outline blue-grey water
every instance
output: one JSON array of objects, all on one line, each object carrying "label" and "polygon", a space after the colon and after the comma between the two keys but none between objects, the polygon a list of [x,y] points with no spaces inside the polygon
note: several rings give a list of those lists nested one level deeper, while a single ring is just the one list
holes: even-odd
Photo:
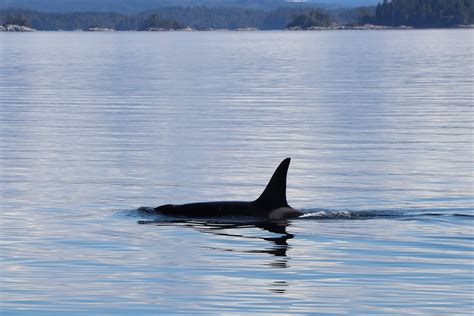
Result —
[{"label": "blue-grey water", "polygon": [[[96,33],[51,32],[0,34],[0,195],[0,315],[149,314],[264,314],[379,315],[383,314],[468,315],[474,310],[474,167],[473,154],[474,30],[412,30],[406,31],[140,33],[136,32]],[[215,200],[252,200],[260,194],[280,160],[291,156],[287,196],[291,205],[308,213],[302,219],[280,222],[233,219],[175,219],[139,212],[140,206]]]}]

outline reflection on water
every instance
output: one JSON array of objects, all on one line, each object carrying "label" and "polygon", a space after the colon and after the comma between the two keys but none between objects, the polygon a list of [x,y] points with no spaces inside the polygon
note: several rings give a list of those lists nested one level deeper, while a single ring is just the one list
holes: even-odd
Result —
[{"label": "reflection on water", "polygon": [[[472,313],[473,198],[472,147],[474,63],[472,49],[472,30],[417,30],[376,32],[122,32],[106,33],[38,32],[34,34],[0,34],[0,313],[8,315],[97,314],[316,314],[414,314],[447,315]],[[293,157],[288,176],[288,201],[293,207],[305,210],[305,218],[285,222],[154,218],[134,210],[141,205],[223,200],[253,200],[262,192],[277,164],[287,156]]]},{"label": "reflection on water", "polygon": [[[233,248],[229,248],[235,243],[225,244],[225,247],[209,246],[203,247],[214,251],[223,252],[259,253],[272,255],[277,258],[269,262],[263,263],[273,268],[288,268],[288,259],[286,254],[289,247],[287,241],[295,236],[287,232],[286,227],[292,224],[286,221],[270,222],[272,221],[262,221],[254,222],[246,220],[240,223],[236,222],[197,221],[189,220],[181,220],[165,221],[161,220],[151,221],[139,221],[139,224],[143,224],[160,226],[167,225],[193,228],[203,233],[208,233],[220,236],[242,239],[258,239],[268,242],[270,245],[262,245],[261,248],[253,249],[241,249],[240,245]],[[273,280],[268,286],[269,292],[281,294],[285,292],[288,285],[287,281]],[[257,228],[277,236],[271,237],[244,233],[253,228]]]},{"label": "reflection on water", "polygon": [[[230,222],[202,221],[184,220],[162,221],[164,220],[148,221],[141,220],[138,224],[151,224],[159,226],[168,225],[175,225],[193,228],[204,233],[209,233],[220,236],[224,236],[235,237],[245,239],[258,239],[270,242],[270,248],[266,247],[261,249],[243,250],[238,248],[234,249],[230,248],[221,248],[209,247],[212,249],[218,249],[222,251],[271,254],[277,257],[286,257],[286,253],[288,249],[288,240],[294,237],[293,235],[288,233],[285,229],[291,224],[287,221],[260,221],[256,222],[250,221],[243,221],[242,223]],[[279,236],[273,237],[258,236],[239,234],[249,228],[257,228],[277,235]],[[287,268],[287,262],[286,258],[276,258],[274,262],[270,264],[273,268]]]},{"label": "reflection on water", "polygon": [[[291,222],[285,220],[280,221],[256,220],[252,218],[241,218],[235,217],[231,219],[209,219],[205,220],[189,219],[180,219],[168,220],[164,219],[152,220],[139,220],[138,223],[144,225],[164,226],[192,228],[202,233],[226,237],[236,241],[232,243],[224,243],[223,247],[218,244],[201,247],[203,250],[208,249],[217,252],[231,252],[253,254],[266,254],[277,257],[271,261],[262,263],[273,268],[288,268],[288,262],[287,252],[289,248],[288,241],[295,236],[287,232],[287,227],[291,226]],[[288,281],[274,280],[268,286],[268,290],[273,293],[281,294],[285,293],[288,286]],[[267,242],[267,244],[252,243],[252,249],[242,248],[238,240],[247,240],[259,240]],[[151,215],[146,208],[141,208],[136,211],[145,216]],[[271,236],[255,234],[254,229],[260,230],[271,234]]]}]

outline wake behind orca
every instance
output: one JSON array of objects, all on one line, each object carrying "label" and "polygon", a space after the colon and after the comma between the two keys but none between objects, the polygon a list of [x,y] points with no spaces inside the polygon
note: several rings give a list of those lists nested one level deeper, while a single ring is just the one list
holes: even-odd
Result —
[{"label": "wake behind orca", "polygon": [[300,217],[303,213],[295,209],[288,205],[286,197],[286,185],[287,173],[291,158],[286,158],[279,165],[260,197],[250,202],[234,201],[202,202],[178,205],[168,204],[159,206],[153,209],[154,212],[167,215],[191,217],[208,217],[231,216],[248,216],[268,218],[274,220],[293,218]]}]

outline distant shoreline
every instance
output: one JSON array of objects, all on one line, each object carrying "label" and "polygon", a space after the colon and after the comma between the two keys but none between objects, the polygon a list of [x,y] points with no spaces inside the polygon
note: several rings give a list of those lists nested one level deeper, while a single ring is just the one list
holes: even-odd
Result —
[{"label": "distant shoreline", "polygon": [[[266,10],[255,8],[216,6],[164,6],[133,13],[110,11],[75,11],[66,5],[63,10],[56,12],[45,11],[22,8],[0,8],[0,25],[20,25],[43,31],[77,30],[92,31],[175,31],[179,30],[190,31],[227,31],[282,30],[286,29],[322,31],[331,30],[363,30],[424,29],[473,28],[474,18],[471,8],[472,0],[433,0],[428,2],[415,0],[384,0],[373,6],[344,8],[290,5]],[[17,28],[4,31],[24,31]]]},{"label": "distant shoreline", "polygon": [[444,29],[474,29],[474,25],[460,25],[452,27],[428,28],[416,28],[408,26],[404,26],[394,27],[378,25],[348,26],[340,25],[342,26],[320,27],[313,27],[304,29],[302,28],[290,28],[279,30],[263,30],[255,28],[222,29],[193,29],[189,27],[182,29],[161,29],[139,30],[117,30],[109,28],[92,27],[85,30],[81,29],[71,30],[63,30],[59,29],[55,30],[39,30],[24,26],[16,25],[0,25],[0,32],[12,33],[17,32],[92,32],[90,33],[99,32],[151,32],[149,33],[158,32],[266,32],[283,31],[294,32],[329,31],[342,31],[359,30],[363,31],[372,30],[380,31],[391,30],[421,30]]}]

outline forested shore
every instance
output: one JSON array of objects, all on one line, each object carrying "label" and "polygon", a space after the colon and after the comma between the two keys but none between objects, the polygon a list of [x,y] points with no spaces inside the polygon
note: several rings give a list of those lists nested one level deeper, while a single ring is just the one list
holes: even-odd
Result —
[{"label": "forested shore", "polygon": [[366,16],[364,22],[381,25],[394,26],[406,25],[418,28],[430,28],[455,27],[461,25],[468,25],[474,23],[474,0],[394,0],[390,1],[384,0],[383,3],[378,4],[375,9],[375,14]]},{"label": "forested shore", "polygon": [[388,28],[401,26],[419,28],[446,27],[453,27],[474,24],[474,5],[472,0],[394,0],[390,2],[386,0],[375,7],[367,7],[325,10],[312,7],[284,7],[271,10],[231,7],[176,7],[162,8],[133,15],[129,15],[111,12],[73,12],[57,13],[18,9],[8,9],[0,10],[0,25],[16,25],[28,27],[39,30],[78,30],[103,29],[123,31],[138,30],[213,30],[217,29],[240,30],[256,29],[261,30],[303,29],[334,29],[357,28],[367,24],[379,26],[379,28]]}]

